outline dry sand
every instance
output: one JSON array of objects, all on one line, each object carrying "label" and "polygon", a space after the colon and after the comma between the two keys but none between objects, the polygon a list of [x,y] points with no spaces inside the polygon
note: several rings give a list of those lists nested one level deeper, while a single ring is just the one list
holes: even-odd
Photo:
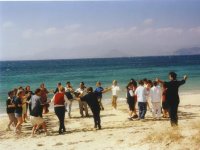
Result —
[{"label": "dry sand", "polygon": [[0,120],[0,150],[17,150],[21,149],[32,150],[45,150],[43,149],[52,150],[56,149],[79,150],[109,150],[113,149],[116,150],[120,149],[127,150],[141,149],[148,150],[166,150],[170,149],[185,150],[200,150],[200,94],[189,94],[181,94],[181,101],[179,109],[179,128],[172,128],[168,119],[163,119],[160,121],[153,121],[150,111],[147,112],[145,123],[137,120],[131,121],[127,120],[128,114],[127,106],[125,102],[121,102],[118,106],[118,111],[113,111],[110,105],[105,106],[105,110],[101,112],[102,130],[93,130],[93,118],[80,118],[78,110],[73,110],[72,114],[73,118],[69,119],[66,114],[65,124],[68,132],[63,135],[58,135],[57,131],[58,129],[58,121],[53,112],[43,116],[47,122],[49,133],[50,131],[50,136],[46,136],[42,133],[33,138],[30,137],[31,131],[31,127],[30,122],[24,123],[22,129],[23,133],[19,136],[14,135],[13,131],[5,131],[6,126],[8,121],[7,117],[2,117]]}]

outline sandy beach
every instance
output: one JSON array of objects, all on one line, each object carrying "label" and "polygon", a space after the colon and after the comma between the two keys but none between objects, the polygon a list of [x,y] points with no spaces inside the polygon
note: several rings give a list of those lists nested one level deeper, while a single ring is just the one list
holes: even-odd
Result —
[{"label": "sandy beach", "polygon": [[179,107],[179,126],[176,128],[172,128],[168,119],[165,119],[154,121],[150,111],[147,112],[145,121],[143,122],[138,120],[128,121],[128,107],[125,101],[118,104],[118,110],[114,111],[111,107],[111,103],[105,106],[105,110],[101,112],[102,130],[93,130],[93,118],[80,118],[79,111],[74,109],[70,120],[66,114],[65,124],[68,131],[62,135],[58,135],[58,120],[53,112],[44,115],[50,135],[46,137],[43,133],[36,135],[36,137],[31,138],[31,126],[30,121],[22,125],[22,135],[15,136],[13,131],[5,131],[7,125],[8,119],[7,117],[1,117],[0,122],[0,149],[3,150],[17,150],[22,149],[33,150],[56,149],[81,150],[85,149],[90,150],[111,150],[124,149],[131,150],[136,149],[153,150],[159,149],[192,150],[196,150],[200,149],[200,100],[200,94],[188,93],[181,93],[180,96],[181,101]]}]

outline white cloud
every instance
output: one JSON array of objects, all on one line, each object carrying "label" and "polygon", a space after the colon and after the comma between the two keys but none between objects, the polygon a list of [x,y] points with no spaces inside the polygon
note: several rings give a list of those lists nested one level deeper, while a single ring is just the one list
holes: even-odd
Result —
[{"label": "white cloud", "polygon": [[28,38],[27,39],[32,37],[34,33],[33,29],[29,29],[25,30],[22,34],[23,39],[24,38]]},{"label": "white cloud", "polygon": [[3,28],[9,28],[14,27],[14,23],[10,21],[6,21],[8,22],[4,22],[2,25]]},{"label": "white cloud", "polygon": [[45,31],[45,33],[49,35],[50,34],[54,34],[58,33],[58,29],[54,27],[50,27],[49,29],[48,27]]},{"label": "white cloud", "polygon": [[[147,55],[166,55],[173,54],[173,51],[181,48],[193,46],[199,46],[200,40],[200,27],[188,28],[162,27],[158,28],[148,27],[137,27],[135,26],[127,28],[117,28],[109,30],[95,31],[85,32],[84,26],[76,25],[68,25],[60,28],[56,27],[49,27],[38,30],[34,29],[29,29],[25,30],[21,33],[23,38],[21,40],[19,35],[13,35],[19,38],[15,40],[16,45],[9,45],[13,41],[5,41],[3,47],[4,49],[13,50],[13,46],[15,49],[15,51],[24,51],[31,50],[31,55],[38,54],[43,58],[67,58],[90,57],[96,57],[103,56],[113,49],[117,50],[130,55],[130,56]],[[22,45],[17,43],[23,43]],[[30,56],[31,59],[34,56]]]},{"label": "white cloud", "polygon": [[149,18],[145,20],[144,19],[143,24],[149,26],[147,25],[152,25],[154,22],[154,20],[150,18]]}]

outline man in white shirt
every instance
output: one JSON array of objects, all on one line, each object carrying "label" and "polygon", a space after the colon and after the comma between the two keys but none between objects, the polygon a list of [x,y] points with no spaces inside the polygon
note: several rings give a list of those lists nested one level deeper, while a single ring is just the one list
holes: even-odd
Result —
[{"label": "man in white shirt", "polygon": [[[88,111],[87,102],[83,101],[79,101],[79,106],[81,117],[84,117],[83,110],[85,111],[85,116],[88,117],[89,117]],[[80,84],[80,88],[79,88],[74,92],[77,93],[79,94],[79,97],[82,97],[86,95],[87,93],[86,86],[85,88],[84,82],[81,82]]]},{"label": "man in white shirt", "polygon": [[157,83],[155,80],[153,83],[153,86],[150,90],[150,95],[152,106],[152,114],[154,119],[156,119],[156,115],[157,115],[157,119],[160,119],[161,117],[161,102],[162,92],[161,88]]},{"label": "man in white shirt", "polygon": [[139,112],[139,119],[145,120],[143,119],[145,119],[145,115],[147,110],[147,98],[146,100],[147,91],[145,87],[143,86],[144,84],[142,80],[139,81],[139,86],[137,88],[135,92],[135,94],[137,97]]}]

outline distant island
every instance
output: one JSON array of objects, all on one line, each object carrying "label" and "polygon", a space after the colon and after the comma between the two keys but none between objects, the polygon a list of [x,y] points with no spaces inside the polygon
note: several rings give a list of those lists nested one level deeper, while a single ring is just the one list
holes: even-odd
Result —
[{"label": "distant island", "polygon": [[200,55],[200,47],[194,47],[190,48],[183,48],[176,51],[175,52],[174,54],[177,55]]}]

